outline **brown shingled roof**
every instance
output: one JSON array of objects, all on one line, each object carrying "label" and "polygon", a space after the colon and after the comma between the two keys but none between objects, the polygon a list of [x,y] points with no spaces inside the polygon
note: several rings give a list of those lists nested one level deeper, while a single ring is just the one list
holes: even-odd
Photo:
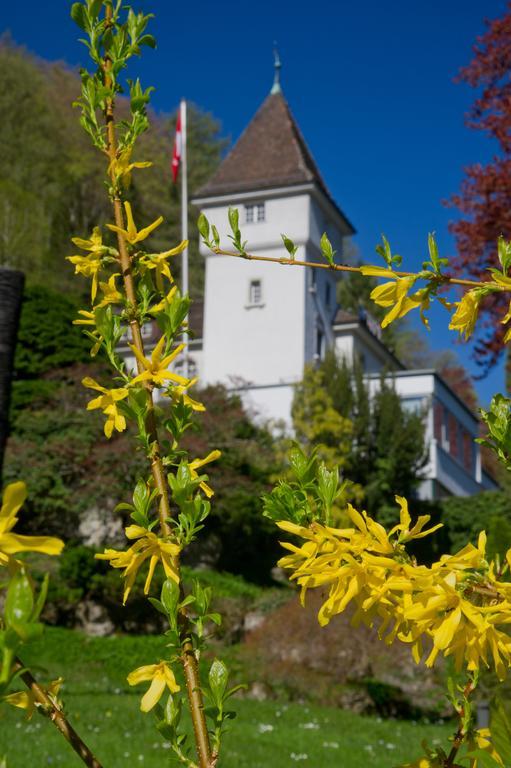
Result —
[{"label": "brown shingled roof", "polygon": [[315,182],[333,203],[329,192],[300,131],[281,92],[269,94],[248,126],[209,182],[196,192],[196,197],[204,197],[311,182]]}]

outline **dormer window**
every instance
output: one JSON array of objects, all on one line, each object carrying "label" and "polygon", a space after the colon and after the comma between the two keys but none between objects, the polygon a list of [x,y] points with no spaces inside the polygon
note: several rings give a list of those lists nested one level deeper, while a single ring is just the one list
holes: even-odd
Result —
[{"label": "dormer window", "polygon": [[245,206],[245,223],[265,222],[265,203],[249,204]]}]

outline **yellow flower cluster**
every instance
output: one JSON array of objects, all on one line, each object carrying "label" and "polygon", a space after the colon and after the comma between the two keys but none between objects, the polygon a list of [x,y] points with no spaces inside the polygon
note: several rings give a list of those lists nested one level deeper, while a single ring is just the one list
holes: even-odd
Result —
[{"label": "yellow flower cluster", "polygon": [[[293,570],[292,576],[302,588],[302,602],[308,589],[329,586],[329,593],[318,614],[319,624],[324,625],[354,602],[353,624],[377,625],[380,637],[391,643],[396,639],[411,645],[414,659],[418,664],[427,648],[426,666],[432,666],[439,654],[453,657],[457,669],[477,670],[482,665],[493,665],[499,678],[503,679],[511,662],[511,638],[502,628],[511,623],[511,583],[503,581],[494,564],[486,561],[485,553],[486,535],[481,532],[477,547],[470,544],[454,555],[445,555],[430,566],[419,565],[406,553],[405,542],[428,535],[441,526],[423,530],[430,516],[421,516],[412,527],[406,499],[396,496],[400,509],[400,522],[389,532],[365,513],[361,514],[348,504],[348,513],[354,528],[336,529],[314,522],[307,528],[285,521],[278,523],[280,528],[305,540],[301,546],[282,543],[291,552],[279,561],[279,566]],[[511,566],[511,549],[506,559]]]},{"label": "yellow flower cluster", "polygon": [[[103,295],[101,302],[95,308],[103,307],[109,304],[123,304],[123,296],[116,286],[116,279],[120,273],[112,274],[107,282],[100,282],[99,277],[104,265],[104,259],[108,256],[118,260],[118,251],[103,243],[100,227],[95,227],[89,239],[77,238],[72,238],[72,243],[82,250],[87,251],[87,255],[74,255],[66,258],[75,266],[75,274],[81,274],[91,279],[91,296],[94,303],[99,288]],[[189,245],[186,239],[177,246],[162,253],[154,253],[138,254],[137,264],[144,270],[154,270],[158,290],[164,291],[163,277],[167,278],[170,283],[174,282],[167,260],[171,257],[180,254]],[[145,228],[138,230],[134,221],[132,210],[129,202],[125,202],[126,228],[111,224],[106,225],[110,230],[120,234],[133,249],[151,234],[164,221],[161,216]],[[151,163],[129,163],[129,154],[124,163],[119,160],[112,161],[116,164],[116,173],[124,177],[129,176],[131,170],[136,167],[147,167]]]},{"label": "yellow flower cluster", "polygon": [[114,430],[121,432],[126,429],[126,418],[119,410],[118,403],[129,396],[129,387],[145,381],[151,387],[165,387],[166,380],[172,382],[173,386],[164,390],[162,395],[177,399],[181,399],[194,410],[199,411],[205,410],[203,405],[189,396],[187,392],[199,379],[187,379],[170,371],[168,367],[185,347],[182,343],[168,355],[162,358],[162,353],[165,343],[165,337],[162,337],[152,352],[151,357],[147,358],[139,352],[135,346],[130,345],[143,371],[129,381],[127,386],[118,388],[110,389],[103,387],[90,377],[85,377],[82,381],[83,386],[101,392],[100,396],[93,399],[87,404],[87,410],[101,409],[107,418],[104,425],[104,432],[107,438],[111,437]]},{"label": "yellow flower cluster", "polygon": [[412,310],[419,307],[424,321],[423,310],[429,308],[429,299],[423,289],[409,295],[417,280],[417,275],[400,277],[390,269],[374,266],[365,266],[361,268],[361,273],[366,276],[389,278],[389,282],[376,286],[371,293],[370,297],[377,305],[389,309],[381,324],[383,329],[392,322],[404,316]]},{"label": "yellow flower cluster", "polygon": [[159,537],[154,533],[139,525],[130,525],[125,530],[128,539],[136,540],[134,544],[125,551],[120,551],[113,549],[107,549],[104,553],[95,555],[96,559],[108,560],[113,568],[123,568],[124,587],[123,604],[125,604],[135,581],[139,569],[145,561],[149,559],[149,568],[144,587],[144,594],[148,594],[156,566],[161,559],[166,577],[179,583],[179,577],[176,565],[176,558],[181,550],[180,546],[167,538]]}]

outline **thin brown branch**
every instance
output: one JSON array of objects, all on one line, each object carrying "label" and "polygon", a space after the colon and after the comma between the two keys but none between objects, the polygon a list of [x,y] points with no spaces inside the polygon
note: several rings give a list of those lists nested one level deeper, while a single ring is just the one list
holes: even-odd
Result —
[{"label": "thin brown branch", "polygon": [[[333,271],[358,273],[362,273],[363,267],[355,267],[344,264],[331,264],[297,260],[284,257],[276,257],[262,256],[251,254],[243,254],[214,247],[213,252],[218,255],[222,255],[241,258],[249,260],[282,264],[288,266],[292,266],[311,267],[317,269],[323,269]],[[442,275],[437,278],[440,284],[448,284],[459,285],[467,287],[479,287],[485,283],[470,280],[454,278],[446,275]],[[392,274],[401,277],[415,277],[417,273],[401,271],[393,271]]]},{"label": "thin brown branch", "polygon": [[38,683],[30,671],[26,669],[20,659],[16,659],[13,666],[13,672],[18,672],[20,677],[32,694],[35,701],[41,706],[41,710],[50,719],[85,765],[91,768],[102,768],[102,765],[68,721],[62,710]]},{"label": "thin brown branch", "polygon": [[[211,751],[206,721],[197,660],[189,635],[188,618],[183,611],[180,615],[180,628],[185,638],[182,647],[182,660],[200,768],[211,768]],[[160,528],[163,535],[168,536],[171,531],[167,521],[172,515],[169,498],[168,487],[161,458],[161,450],[154,411],[154,406],[151,387],[147,385],[147,411],[146,426],[152,447],[151,468],[154,481],[160,497]],[[137,299],[131,266],[131,259],[124,236],[118,232],[117,236],[120,261],[126,294],[133,316],[130,322],[134,347],[145,357],[145,352],[139,323],[136,317]],[[116,158],[117,150],[113,99],[108,99],[106,103],[105,118],[107,130],[107,152],[111,163]],[[114,214],[116,226],[125,230],[121,201],[117,193],[113,201]],[[105,57],[104,67],[105,73],[105,85],[110,88],[111,82],[109,72],[111,65],[109,58]],[[106,5],[107,24],[111,18],[112,6]],[[176,556],[174,564],[178,575],[180,570],[178,558]],[[111,181],[115,189],[115,174],[112,166]],[[143,368],[137,360],[139,374]]]}]

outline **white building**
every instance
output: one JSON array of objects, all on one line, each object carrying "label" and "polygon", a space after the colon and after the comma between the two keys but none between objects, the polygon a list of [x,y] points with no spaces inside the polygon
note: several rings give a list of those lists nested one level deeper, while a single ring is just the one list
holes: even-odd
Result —
[{"label": "white building", "polygon": [[[380,385],[382,370],[392,381],[406,408],[418,409],[424,414],[429,457],[419,495],[423,498],[436,498],[448,495],[466,496],[497,485],[482,471],[479,445],[474,442],[480,430],[476,416],[434,371],[408,371],[380,341],[381,329],[367,316],[355,317],[336,305],[336,273],[312,268],[285,266],[216,255],[201,245],[206,262],[205,301],[194,303],[189,320],[192,336],[189,361],[190,375],[199,374],[201,385],[221,383],[240,394],[249,410],[259,419],[281,421],[291,428],[291,408],[295,384],[302,379],[305,364],[321,360],[327,348],[333,348],[351,364],[357,359],[362,365],[370,392]],[[220,233],[222,248],[229,249],[228,207],[238,207],[243,239],[248,240],[249,253],[276,257],[288,255],[279,234],[284,233],[299,247],[295,259],[323,263],[319,247],[320,236],[326,232],[336,252],[336,260],[345,263],[344,242],[355,230],[330,194],[283,97],[277,79],[273,89],[210,181],[196,193],[194,201]]]},{"label": "white building", "polygon": [[[305,364],[320,359],[328,346],[351,363],[357,358],[362,364],[370,392],[379,386],[382,371],[388,371],[405,407],[424,412],[429,458],[420,492],[422,498],[436,498],[447,495],[470,495],[497,485],[482,471],[479,445],[474,442],[479,433],[478,419],[435,371],[408,371],[381,342],[379,329],[369,318],[350,315],[336,305],[336,275],[325,270],[274,265],[217,255],[202,247],[206,268],[202,350],[196,339],[195,361],[203,384],[220,382],[241,394],[245,403],[258,418],[280,420],[290,425],[294,385],[302,379]],[[274,88],[210,181],[196,193],[194,201],[220,233],[222,247],[229,249],[228,207],[238,207],[243,238],[248,240],[249,253],[278,257],[287,255],[279,234],[286,233],[298,247],[297,260],[322,262],[318,241],[325,231],[337,252],[336,261],[345,262],[343,243],[355,230],[329,193],[276,81]],[[195,326],[197,337],[201,335],[200,327]]]},{"label": "white building", "polygon": [[[246,404],[253,407],[262,419],[282,419],[289,423],[294,386],[302,377],[305,364],[322,355],[326,346],[334,342],[332,323],[336,312],[336,275],[323,270],[284,267],[211,254],[203,247],[206,260],[203,354],[201,377],[203,383],[222,382],[243,391]],[[278,85],[268,97],[209,183],[197,192],[194,202],[218,228],[223,248],[229,248],[227,208],[234,206],[240,210],[240,226],[252,253],[276,257],[288,255],[280,235],[285,232],[298,246],[296,259],[322,262],[318,243],[325,230],[337,252],[337,258],[343,259],[343,240],[355,230],[330,195],[283,97]]]}]

